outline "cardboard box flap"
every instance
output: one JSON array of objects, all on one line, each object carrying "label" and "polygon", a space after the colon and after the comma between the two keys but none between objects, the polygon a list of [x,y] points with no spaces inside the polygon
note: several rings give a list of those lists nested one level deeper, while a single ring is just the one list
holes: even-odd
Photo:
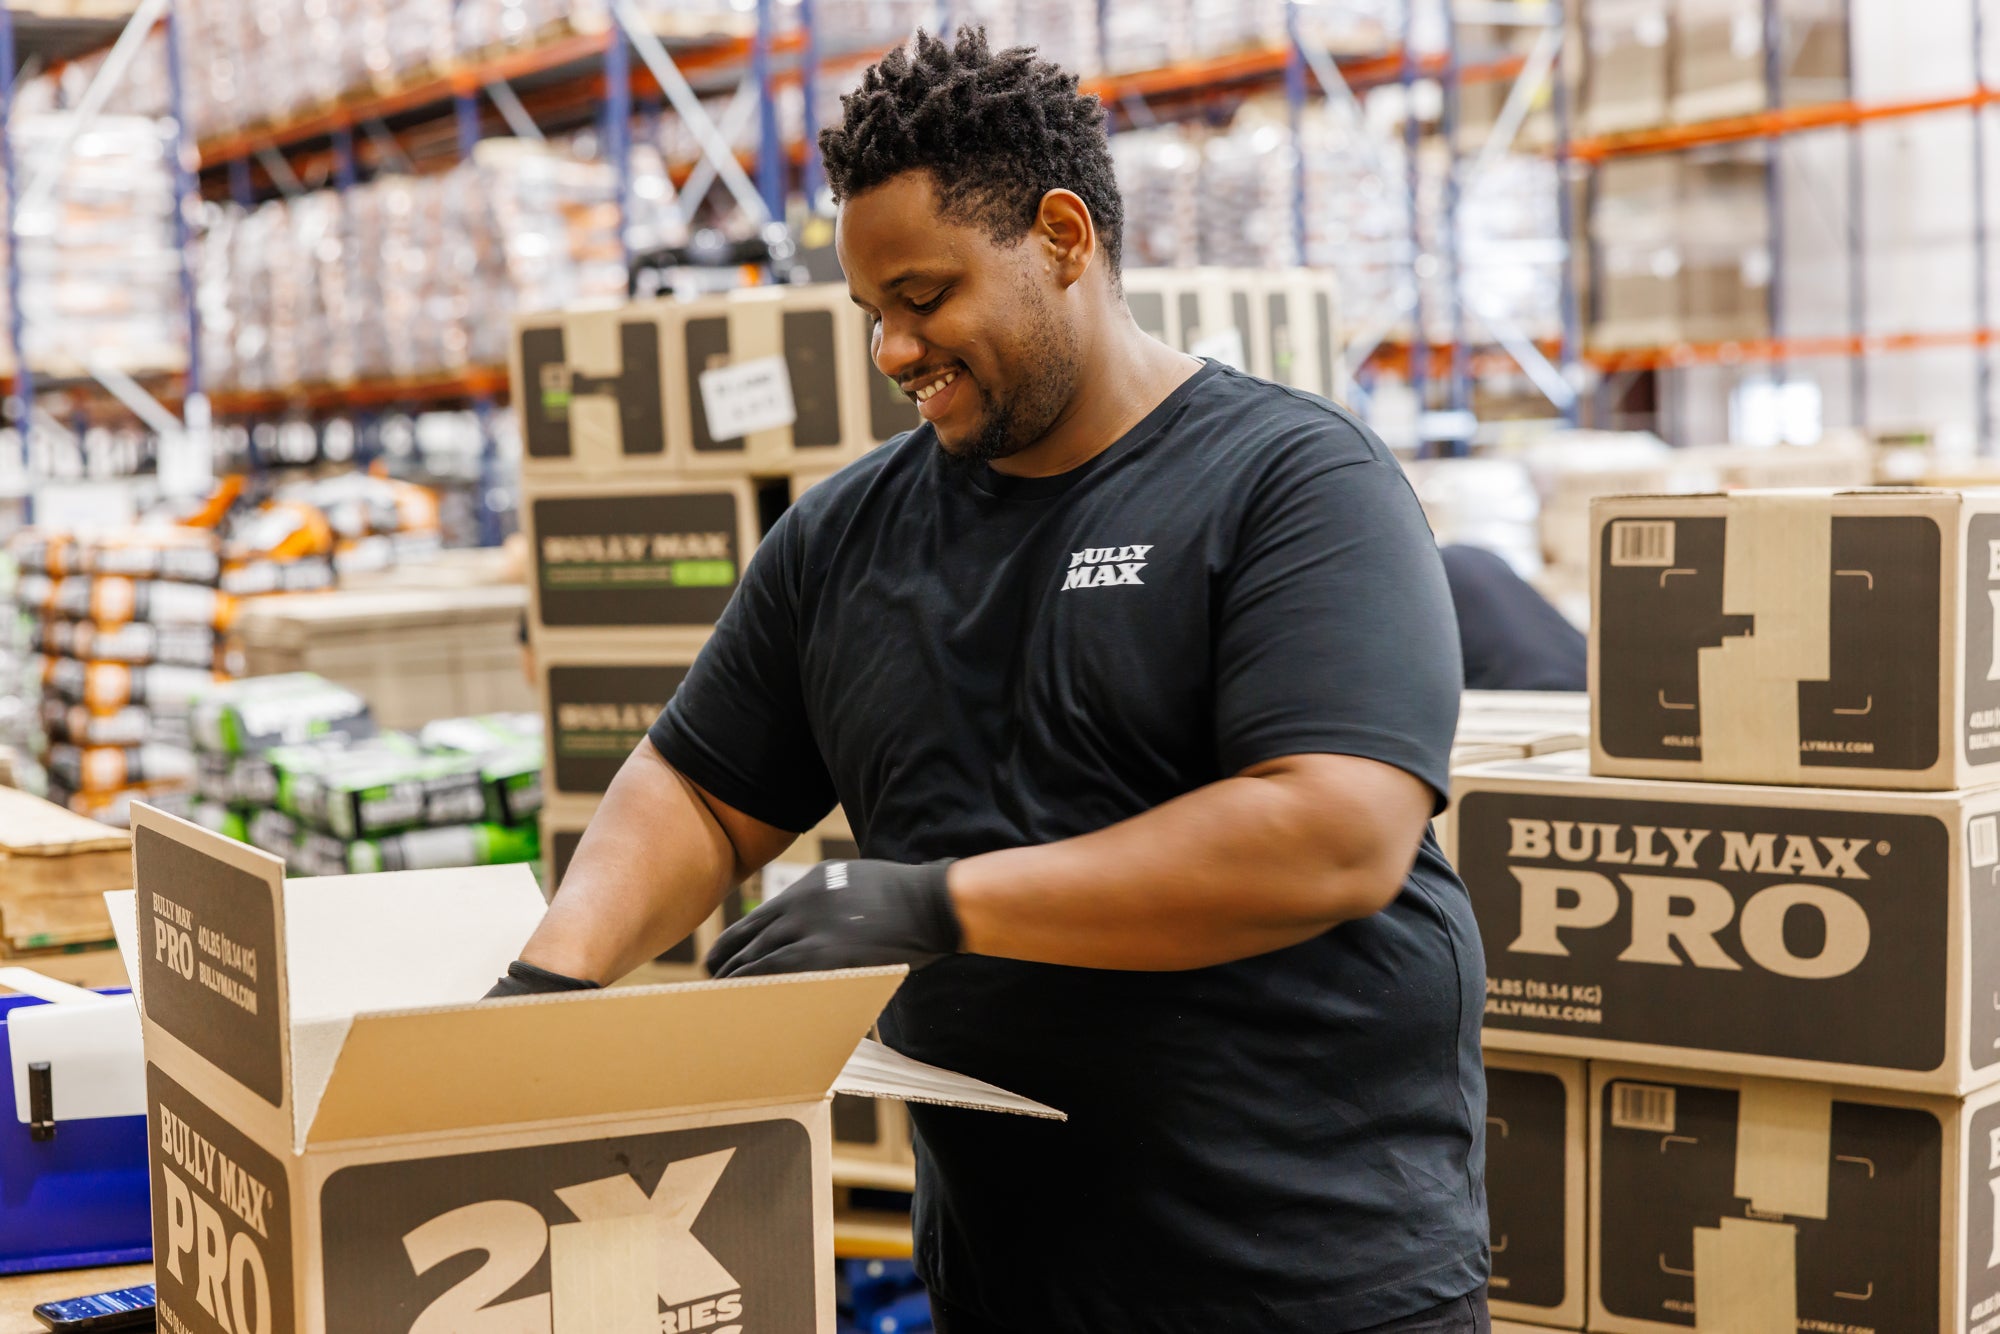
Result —
[{"label": "cardboard box flap", "polygon": [[546,903],[527,864],[295,879],[285,881],[286,965],[293,1025],[365,1012],[451,1005],[480,999],[516,958],[546,911]]},{"label": "cardboard box flap", "polygon": [[[432,1009],[356,1015],[346,1029],[327,1082],[298,1145],[673,1109],[813,1101],[824,1097],[908,970],[892,967],[549,995]],[[331,1040],[331,1027],[313,1040]]]},{"label": "cardboard box flap", "polygon": [[862,1041],[833,1085],[833,1092],[858,1096],[1027,1115],[1043,1119],[1067,1121],[1066,1113],[976,1079],[918,1061],[869,1038]]}]

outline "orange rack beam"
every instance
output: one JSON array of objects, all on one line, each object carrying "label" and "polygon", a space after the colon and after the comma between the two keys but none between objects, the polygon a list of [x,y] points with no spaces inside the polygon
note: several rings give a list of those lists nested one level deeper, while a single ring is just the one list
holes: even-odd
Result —
[{"label": "orange rack beam", "polygon": [[1675,151],[1703,146],[1778,137],[1806,131],[1951,111],[1976,109],[2000,101],[2000,89],[1983,89],[1965,95],[1905,102],[1869,104],[1840,102],[1790,108],[1687,125],[1666,127],[1572,140],[1569,151],[1572,157],[1595,162],[1614,157]]},{"label": "orange rack beam", "polygon": [[1699,365],[1755,364],[1817,358],[1847,358],[1938,349],[1986,347],[2000,343],[2000,330],[1982,329],[1855,336],[1835,336],[1671,344],[1625,349],[1591,349],[1584,359],[1606,373],[1652,370]]},{"label": "orange rack beam", "polygon": [[[360,123],[430,107],[446,107],[455,95],[476,91],[490,82],[511,81],[556,70],[603,54],[611,39],[611,32],[566,35],[535,46],[467,62],[388,91],[358,93],[296,117],[207,137],[198,144],[199,163],[206,169],[265,148],[279,148],[324,137]],[[748,60],[751,44],[748,38],[720,38],[700,46],[675,53],[675,62],[690,79]],[[635,65],[634,87],[643,93],[657,91],[657,85],[642,65]],[[773,51],[786,53],[802,46],[802,37],[790,32],[773,41]]]},{"label": "orange rack beam", "polygon": [[505,367],[473,367],[463,371],[424,376],[368,380],[342,384],[303,385],[271,390],[221,390],[209,394],[211,409],[218,417],[279,413],[296,407],[314,410],[404,405],[419,406],[486,396],[504,399],[509,385]]}]

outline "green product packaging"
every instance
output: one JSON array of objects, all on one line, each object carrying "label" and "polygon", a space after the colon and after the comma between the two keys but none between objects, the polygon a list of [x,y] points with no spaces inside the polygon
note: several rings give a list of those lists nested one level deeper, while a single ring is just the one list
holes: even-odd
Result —
[{"label": "green product packaging", "polygon": [[540,850],[538,831],[533,824],[514,827],[483,823],[414,830],[378,839],[356,841],[348,845],[346,870],[358,874],[538,861]]},{"label": "green product packaging", "polygon": [[191,727],[198,749],[232,755],[255,753],[331,734],[362,737],[374,734],[375,726],[366,701],[356,693],[312,673],[301,672],[249,678],[221,683],[202,692],[191,707]]}]

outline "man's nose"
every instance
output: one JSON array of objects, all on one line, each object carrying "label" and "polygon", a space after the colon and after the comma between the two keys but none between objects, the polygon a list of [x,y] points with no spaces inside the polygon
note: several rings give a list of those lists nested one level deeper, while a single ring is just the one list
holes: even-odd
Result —
[{"label": "man's nose", "polygon": [[876,329],[873,351],[875,363],[881,372],[899,383],[903,376],[921,367],[926,353],[925,345],[908,327],[885,319]]}]

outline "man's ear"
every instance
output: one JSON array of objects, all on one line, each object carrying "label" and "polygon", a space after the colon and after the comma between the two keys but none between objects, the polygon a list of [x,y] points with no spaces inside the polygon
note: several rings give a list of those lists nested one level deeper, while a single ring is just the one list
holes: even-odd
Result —
[{"label": "man's ear", "polygon": [[1089,268],[1094,259],[1097,245],[1095,225],[1087,206],[1079,196],[1067,189],[1055,189],[1044,193],[1037,215],[1034,242],[1043,249],[1055,276],[1065,289],[1078,281]]}]

